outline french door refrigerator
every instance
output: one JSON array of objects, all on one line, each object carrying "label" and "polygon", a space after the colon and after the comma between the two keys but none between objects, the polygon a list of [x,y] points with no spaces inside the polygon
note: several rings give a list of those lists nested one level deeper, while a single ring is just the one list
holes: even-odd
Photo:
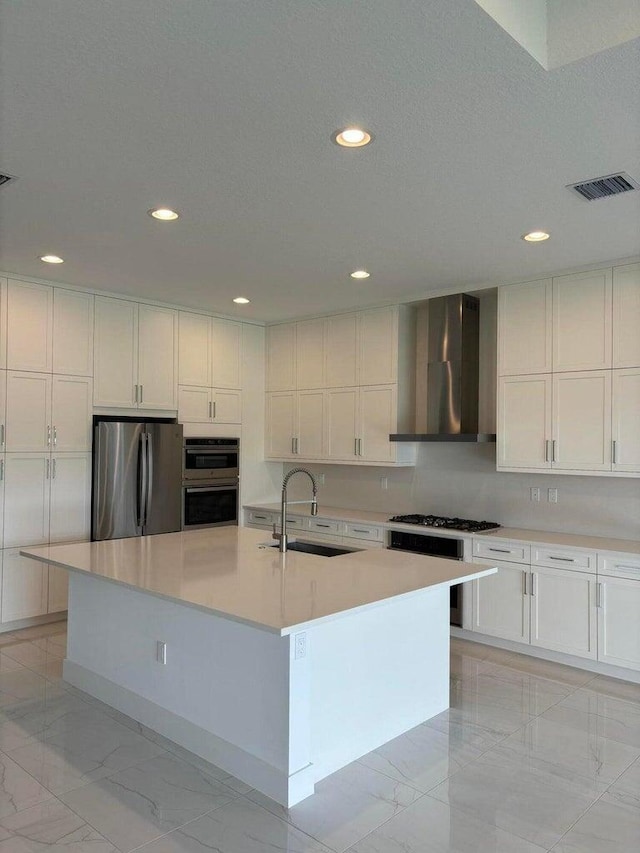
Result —
[{"label": "french door refrigerator", "polygon": [[94,427],[94,454],[92,504],[92,540],[102,540],[179,531],[181,527],[181,499],[183,426],[179,424],[141,422],[99,421]]}]

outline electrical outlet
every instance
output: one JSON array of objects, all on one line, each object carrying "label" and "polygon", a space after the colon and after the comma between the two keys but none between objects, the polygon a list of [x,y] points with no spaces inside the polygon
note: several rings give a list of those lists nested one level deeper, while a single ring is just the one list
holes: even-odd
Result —
[{"label": "electrical outlet", "polygon": [[294,642],[294,655],[295,659],[301,659],[306,657],[306,633],[300,633],[295,635]]},{"label": "electrical outlet", "polygon": [[539,502],[541,497],[540,488],[536,487],[530,487],[530,500],[533,502]]},{"label": "electrical outlet", "polygon": [[558,488],[548,488],[548,502],[553,503],[558,503]]},{"label": "electrical outlet", "polygon": [[166,643],[162,641],[157,641],[156,648],[156,656],[157,662],[161,664],[166,665],[167,661],[167,652]]},{"label": "electrical outlet", "polygon": [[386,476],[382,476],[381,478],[380,476],[380,486],[382,490],[387,490],[388,488],[388,479]]},{"label": "electrical outlet", "polygon": [[316,478],[318,485],[324,485],[325,483],[325,475],[324,473],[320,473],[316,475]]}]

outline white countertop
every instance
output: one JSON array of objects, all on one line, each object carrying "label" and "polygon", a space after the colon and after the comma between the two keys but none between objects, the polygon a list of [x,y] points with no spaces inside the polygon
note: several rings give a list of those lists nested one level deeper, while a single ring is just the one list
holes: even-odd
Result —
[{"label": "white countertop", "polygon": [[[425,527],[388,521],[392,513],[369,512],[355,509],[324,506],[318,508],[318,517],[342,521],[375,524],[387,529],[406,530],[459,538],[479,536],[522,541],[532,543],[556,545],[602,551],[620,552],[631,554],[640,554],[640,540],[632,540],[567,533],[556,531],[541,531],[529,529],[504,527],[484,532],[469,532]],[[259,510],[280,513],[280,503],[246,504],[245,509]],[[292,505],[289,515],[310,516],[309,507]]]},{"label": "white countertop", "polygon": [[20,550],[22,555],[73,571],[84,573],[284,635],[317,621],[380,604],[385,600],[494,573],[494,569],[457,561],[381,549],[369,549],[329,558],[291,551],[282,556],[276,548],[261,548],[259,544],[269,542],[269,535],[263,531],[232,527],[222,527],[184,532],[97,542],[30,547]]}]

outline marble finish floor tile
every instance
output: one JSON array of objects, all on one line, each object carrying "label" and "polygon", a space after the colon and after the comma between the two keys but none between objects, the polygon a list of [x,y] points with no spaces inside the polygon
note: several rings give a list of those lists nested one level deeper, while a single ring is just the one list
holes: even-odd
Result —
[{"label": "marble finish floor tile", "polygon": [[542,716],[546,719],[621,742],[640,749],[640,704],[620,699],[587,688],[578,689],[564,700],[548,710]]},{"label": "marble finish floor tile", "polygon": [[21,629],[14,632],[14,636],[21,641],[28,640],[37,639],[67,632],[67,619],[52,622]]},{"label": "marble finish floor tile", "polygon": [[67,635],[66,632],[57,634],[37,639],[31,641],[34,645],[51,655],[52,657],[56,656],[62,658],[66,657],[67,645]]},{"label": "marble finish floor tile", "polygon": [[640,848],[640,809],[627,803],[618,800],[606,793],[602,798],[589,809],[574,825],[553,849],[553,853],[630,853]]},{"label": "marble finish floor tile", "polygon": [[455,732],[446,734],[423,724],[414,728],[361,758],[359,762],[398,781],[403,782],[425,792],[437,785],[462,767],[480,756],[483,750],[462,738],[457,738]]},{"label": "marble finish floor tile", "polygon": [[51,792],[47,790],[6,755],[0,753],[0,818],[13,814],[53,798]]},{"label": "marble finish floor tile", "polygon": [[318,783],[314,795],[288,810],[256,791],[247,794],[248,798],[322,843],[332,850],[340,853],[416,800],[421,794],[414,788],[385,776],[355,761]]},{"label": "marble finish floor tile", "polygon": [[55,798],[42,804],[27,809],[5,818],[0,818],[0,853],[40,853],[45,850],[54,853],[117,853],[117,849],[81,818]]},{"label": "marble finish floor tile", "polygon": [[560,683],[526,674],[515,673],[510,677],[508,670],[501,666],[492,670],[481,672],[473,678],[454,679],[450,693],[450,701],[453,708],[466,703],[475,703],[489,707],[497,707],[531,716],[537,716],[570,695],[572,689]]},{"label": "marble finish floor tile", "polygon": [[221,807],[194,821],[142,847],[137,853],[234,853],[328,853],[328,849],[315,840],[251,802],[243,799],[239,799]]},{"label": "marble finish floor tile", "polygon": [[26,667],[44,664],[52,660],[57,660],[65,657],[66,652],[58,646],[45,649],[39,646],[34,642],[27,641],[19,644],[4,647],[3,656],[10,658]]},{"label": "marble finish floor tile", "polygon": [[71,695],[59,687],[57,690],[50,690],[45,700],[35,699],[28,699],[0,710],[0,749],[6,752],[31,742],[34,737],[43,737],[49,732],[60,726],[60,720],[72,712],[85,711],[90,707],[78,697]]},{"label": "marble finish floor tile", "polygon": [[0,634],[0,648],[6,645],[9,645],[15,642],[19,642],[21,640],[17,640],[15,632],[4,632]]},{"label": "marble finish floor tile", "polygon": [[37,733],[25,744],[8,751],[9,756],[43,785],[55,794],[66,792],[115,773],[164,753],[161,747],[125,727],[96,709],[86,706],[86,708],[69,710],[56,716],[41,732]]},{"label": "marble finish floor tile", "polygon": [[640,755],[640,750],[623,743],[601,737],[596,733],[565,726],[547,719],[539,717],[503,741],[499,747],[502,754],[507,755],[527,767],[553,773],[561,769],[606,785],[612,784]]},{"label": "marble finish floor tile", "polygon": [[0,710],[4,710],[28,700],[38,700],[45,703],[49,697],[59,695],[60,687],[52,684],[40,675],[28,669],[24,668],[17,671],[0,673]]},{"label": "marble finish floor tile", "polygon": [[19,671],[25,668],[23,664],[18,662],[8,655],[0,653],[0,673],[11,672]]},{"label": "marble finish floor tile", "polygon": [[126,853],[235,799],[239,795],[220,782],[198,771],[190,765],[169,754],[164,754],[146,762],[62,795],[60,799],[118,848],[122,853]]},{"label": "marble finish floor tile", "polygon": [[446,803],[455,809],[459,809],[548,850],[602,794],[607,786],[578,776],[558,766],[543,770],[513,758],[499,745],[431,791],[429,795]]},{"label": "marble finish floor tile", "polygon": [[600,675],[594,678],[586,685],[589,690],[611,697],[640,704],[640,684],[633,683]]},{"label": "marble finish floor tile", "polygon": [[45,678],[48,682],[62,686],[66,686],[63,677],[63,659],[53,659],[43,664],[36,665],[29,667],[31,671]]},{"label": "marble finish floor tile", "polygon": [[520,714],[515,715],[510,712],[492,712],[485,709],[467,705],[463,708],[450,708],[423,724],[428,727],[444,733],[457,742],[465,743],[477,749],[482,753],[491,748],[530,721],[531,717],[527,716],[524,721]]},{"label": "marble finish floor tile", "polygon": [[593,677],[593,672],[569,666],[552,661],[545,660],[517,653],[510,653],[510,657],[502,661],[495,661],[517,671],[526,672],[539,677],[561,682],[574,687],[579,687],[588,683]]},{"label": "marble finish floor tile", "polygon": [[350,849],[349,853],[542,853],[546,848],[540,847],[462,811],[452,809],[447,805],[434,799],[427,795],[384,824]]},{"label": "marble finish floor tile", "polygon": [[622,800],[635,807],[640,809],[640,758],[621,775],[609,789],[608,792],[614,798]]}]

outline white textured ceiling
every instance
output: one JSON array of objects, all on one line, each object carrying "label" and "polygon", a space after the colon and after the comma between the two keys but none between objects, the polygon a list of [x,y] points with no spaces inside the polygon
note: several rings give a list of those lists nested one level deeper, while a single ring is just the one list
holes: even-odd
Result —
[{"label": "white textured ceiling", "polygon": [[[540,275],[548,271],[636,255],[640,250],[640,192],[588,204],[565,190],[565,184],[622,170],[640,179],[640,43],[635,40],[555,70],[546,71],[471,0],[15,0],[0,0],[1,56],[0,170],[20,179],[0,189],[0,270],[267,320],[419,297],[432,291]],[[333,129],[360,122],[376,134],[368,149],[343,151],[329,141]],[[163,203],[183,213],[174,225],[154,222],[145,211]],[[522,232],[543,227],[553,235],[549,242],[532,247],[519,239]],[[373,272],[368,282],[352,282],[347,273],[362,264]],[[47,251],[67,259],[61,267],[47,267],[36,258]],[[229,300],[242,293],[253,303],[240,311]]]}]

